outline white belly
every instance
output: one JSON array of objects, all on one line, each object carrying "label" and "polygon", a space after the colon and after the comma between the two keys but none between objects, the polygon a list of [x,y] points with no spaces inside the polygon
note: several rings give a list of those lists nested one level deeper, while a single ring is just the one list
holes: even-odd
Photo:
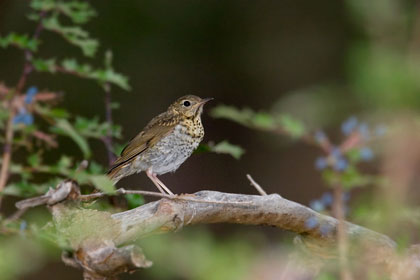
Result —
[{"label": "white belly", "polygon": [[144,171],[151,168],[154,173],[158,175],[170,172],[174,172],[192,153],[197,147],[203,138],[194,138],[187,134],[181,131],[185,128],[180,125],[175,127],[174,132],[163,138],[152,147],[142,154],[136,159],[135,165],[138,171]]}]

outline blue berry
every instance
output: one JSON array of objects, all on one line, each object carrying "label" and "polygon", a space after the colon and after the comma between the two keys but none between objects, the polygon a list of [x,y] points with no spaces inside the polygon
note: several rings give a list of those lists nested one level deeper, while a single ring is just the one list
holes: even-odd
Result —
[{"label": "blue berry", "polygon": [[26,125],[30,125],[33,124],[34,118],[33,120],[33,115],[27,112],[25,108],[21,108],[19,111],[19,113],[15,116],[13,120],[13,124],[17,124],[21,123]]},{"label": "blue berry", "polygon": [[325,209],[325,205],[319,200],[312,200],[310,203],[310,208],[318,212],[323,211]]},{"label": "blue berry", "polygon": [[370,137],[370,133],[368,125],[365,123],[363,123],[359,125],[359,132],[364,140],[368,140]]},{"label": "blue berry", "polygon": [[364,148],[361,148],[359,152],[360,154],[361,159],[365,161],[367,161],[372,160],[374,156],[373,152],[370,148],[366,147],[362,147]]},{"label": "blue berry", "polygon": [[348,119],[342,124],[341,129],[342,133],[347,136],[348,135],[350,135],[355,129],[358,123],[358,121],[356,117],[353,116]]},{"label": "blue berry", "polygon": [[332,146],[331,155],[336,159],[337,159],[341,157],[342,153],[340,148],[336,146],[334,146],[333,148]]},{"label": "blue berry", "polygon": [[328,206],[332,205],[333,201],[333,196],[332,196],[331,192],[327,192],[323,194],[320,200],[323,204],[323,205]]},{"label": "blue berry", "polygon": [[29,125],[33,124],[34,119],[32,114],[27,113],[23,115],[22,118],[22,123],[26,124],[24,125]]},{"label": "blue berry", "polygon": [[26,93],[24,101],[26,104],[30,104],[33,100],[33,99],[38,92],[38,88],[34,86],[33,86],[29,88]]},{"label": "blue berry", "polygon": [[326,134],[322,131],[320,130],[316,132],[315,135],[315,140],[319,143],[324,142],[327,138]]},{"label": "blue berry", "polygon": [[344,171],[348,166],[348,162],[345,158],[341,157],[337,159],[334,164],[333,168],[337,171]]},{"label": "blue berry", "polygon": [[312,229],[319,225],[318,221],[316,217],[313,216],[309,218],[305,221],[305,224],[306,228],[311,229]]},{"label": "blue berry", "polygon": [[315,165],[316,169],[321,170],[325,169],[326,167],[327,169],[328,163],[327,158],[323,157],[318,157],[315,162]]}]

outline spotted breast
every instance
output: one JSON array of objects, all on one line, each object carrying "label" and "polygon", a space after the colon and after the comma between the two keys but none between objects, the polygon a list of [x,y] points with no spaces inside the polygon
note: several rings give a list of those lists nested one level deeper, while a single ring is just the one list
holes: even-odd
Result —
[{"label": "spotted breast", "polygon": [[187,119],[176,125],[173,132],[160,140],[152,147],[140,155],[134,160],[132,168],[133,168],[133,173],[143,171],[152,168],[153,172],[159,175],[176,171],[179,167],[192,153],[198,146],[202,140],[204,135],[204,131],[201,120]]}]

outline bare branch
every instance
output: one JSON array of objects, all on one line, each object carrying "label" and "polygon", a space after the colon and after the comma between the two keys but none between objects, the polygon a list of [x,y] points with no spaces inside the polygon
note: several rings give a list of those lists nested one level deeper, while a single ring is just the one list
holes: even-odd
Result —
[{"label": "bare branch", "polygon": [[258,192],[263,196],[267,195],[267,194],[261,186],[252,178],[250,174],[247,174],[246,176],[249,181],[250,181],[251,185],[255,187]]}]

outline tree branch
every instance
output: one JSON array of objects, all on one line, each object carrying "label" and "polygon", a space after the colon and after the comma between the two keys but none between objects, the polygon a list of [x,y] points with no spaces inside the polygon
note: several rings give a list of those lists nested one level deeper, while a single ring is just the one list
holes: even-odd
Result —
[{"label": "tree branch", "polygon": [[[211,204],[200,202],[163,199],[141,206],[132,210],[114,214],[110,216],[119,223],[121,227],[120,235],[115,239],[117,245],[132,241],[157,232],[166,232],[179,230],[184,226],[205,223],[230,223],[250,225],[267,225],[295,232],[305,237],[321,241],[325,244],[336,244],[337,240],[336,234],[339,221],[332,217],[320,214],[307,207],[283,198],[277,194],[262,196],[224,193],[212,191],[201,191],[194,194],[195,199],[204,200],[226,202],[222,204]],[[376,246],[388,250],[395,250],[395,242],[386,236],[348,222],[346,222],[349,238],[367,243],[371,246]],[[309,218],[318,220],[318,226],[309,229],[306,225]],[[322,232],[321,228],[330,228],[329,232]],[[238,204],[238,202],[248,202],[249,204]]]},{"label": "tree branch", "polygon": [[[0,192],[2,192],[6,186],[9,175],[10,164],[12,156],[12,148],[14,135],[13,122],[15,117],[16,111],[15,105],[17,97],[22,94],[22,92],[26,84],[27,79],[29,75],[33,70],[33,67],[31,62],[33,54],[28,48],[24,53],[25,55],[25,62],[23,71],[21,75],[17,84],[16,89],[13,93],[8,104],[8,119],[5,130],[5,142],[3,148],[3,153],[2,157],[3,161],[0,171]],[[39,22],[32,37],[34,40],[38,39],[43,28],[42,21],[43,17],[45,16],[45,12],[41,12]],[[0,206],[1,204],[1,196],[0,198]]]},{"label": "tree branch", "polygon": [[[158,233],[165,233],[177,231],[188,225],[219,223],[229,223],[249,225],[267,225],[299,234],[298,242],[313,255],[322,256],[326,259],[337,258],[338,231],[339,221],[332,217],[318,213],[305,206],[283,198],[277,194],[272,194],[263,196],[257,195],[232,194],[213,191],[201,191],[196,193],[161,199],[130,210],[114,214],[106,212],[80,208],[77,203],[87,198],[80,194],[77,184],[73,181],[68,180],[63,182],[54,190],[49,190],[49,198],[44,198],[45,204],[49,205],[58,231],[68,242],[69,246],[73,251],[73,255],[66,258],[66,262],[83,269],[86,279],[114,279],[117,274],[152,265],[136,246],[127,245],[139,239]],[[419,275],[420,269],[420,249],[413,245],[404,259],[396,253],[396,243],[387,236],[345,221],[345,228],[353,253],[360,259],[366,260],[366,265],[374,265],[386,270],[388,274],[397,273],[393,279],[409,279],[400,277],[402,274]],[[316,226],[308,225],[309,220],[317,220]]]}]

